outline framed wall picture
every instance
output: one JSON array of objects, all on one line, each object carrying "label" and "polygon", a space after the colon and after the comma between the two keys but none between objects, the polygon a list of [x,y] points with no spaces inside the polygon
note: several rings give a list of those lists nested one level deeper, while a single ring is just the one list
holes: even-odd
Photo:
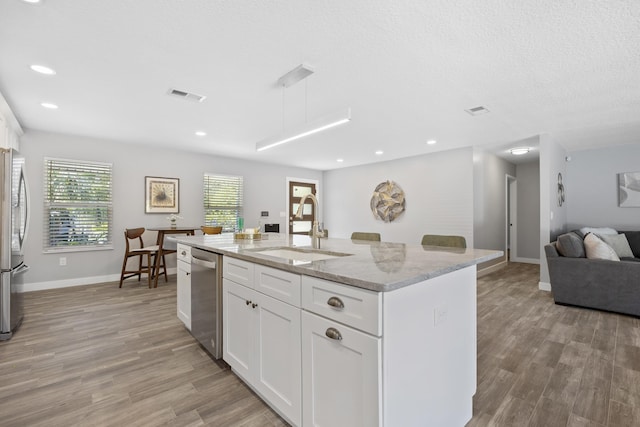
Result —
[{"label": "framed wall picture", "polygon": [[145,213],[179,213],[179,178],[153,177],[147,176],[145,179]]},{"label": "framed wall picture", "polygon": [[626,172],[618,174],[618,189],[619,207],[640,207],[640,172]]}]

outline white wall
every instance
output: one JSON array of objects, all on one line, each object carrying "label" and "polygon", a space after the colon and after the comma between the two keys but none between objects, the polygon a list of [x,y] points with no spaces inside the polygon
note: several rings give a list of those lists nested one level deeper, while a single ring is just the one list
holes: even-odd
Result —
[{"label": "white wall", "polygon": [[[144,176],[151,176],[180,178],[180,208],[181,224],[198,227],[203,224],[204,212],[202,202],[203,174],[207,172],[244,176],[244,209],[245,225],[249,227],[256,226],[258,220],[280,224],[281,230],[285,229],[286,219],[279,216],[280,211],[286,211],[286,176],[293,176],[322,181],[322,172],[298,168],[278,166],[183,151],[151,148],[141,145],[127,144],[76,136],[28,131],[21,137],[21,151],[26,157],[31,200],[31,223],[26,245],[25,260],[32,268],[25,276],[25,289],[35,289],[49,286],[64,286],[112,280],[114,275],[119,278],[124,248],[123,229],[137,227],[168,226],[167,214],[144,214]],[[52,157],[113,163],[114,221],[113,250],[92,251],[57,254],[43,254],[43,169],[44,157]],[[67,257],[67,266],[59,266],[59,256]],[[269,211],[269,218],[260,218],[260,211]],[[175,258],[170,256],[169,266],[175,265]],[[150,234],[148,243],[155,242],[155,236]]]},{"label": "white wall", "polygon": [[495,155],[478,148],[474,150],[474,244],[474,248],[500,250],[505,253],[502,257],[479,266],[480,269],[506,260],[506,179],[506,175],[516,176],[516,170],[515,165]]},{"label": "white wall", "polygon": [[618,206],[617,174],[623,172],[635,172],[640,171],[640,143],[602,149],[595,149],[570,152],[571,160],[567,165],[567,181],[565,185],[567,198],[567,229],[571,230],[586,226],[604,226],[611,227],[621,230],[640,230],[640,208],[622,208]]},{"label": "white wall", "polygon": [[539,249],[541,265],[539,289],[550,290],[548,269],[544,250],[544,246],[566,230],[567,212],[567,203],[559,207],[557,194],[558,182],[558,173],[562,173],[564,185],[568,180],[566,169],[566,150],[552,139],[549,134],[541,134],[540,139],[540,245]]},{"label": "white wall", "polygon": [[[419,244],[423,234],[452,234],[465,236],[468,247],[473,247],[473,169],[472,148],[465,148],[386,162],[328,171],[324,173],[324,199],[321,203],[321,208],[324,214],[324,223],[329,232],[330,237],[349,238],[353,231],[380,232],[383,241]],[[406,198],[406,211],[393,222],[387,223],[375,219],[370,209],[370,200],[376,185],[387,180],[395,181],[403,190]]]},{"label": "white wall", "polygon": [[539,260],[540,256],[540,168],[539,159],[531,162],[516,165],[517,191],[517,250],[516,252],[519,259]]}]

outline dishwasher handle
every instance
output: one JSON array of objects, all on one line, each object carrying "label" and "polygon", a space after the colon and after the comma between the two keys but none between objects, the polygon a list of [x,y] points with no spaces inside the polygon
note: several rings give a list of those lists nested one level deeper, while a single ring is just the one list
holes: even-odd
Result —
[{"label": "dishwasher handle", "polygon": [[209,261],[197,258],[193,256],[191,258],[191,264],[194,265],[198,265],[203,267],[212,269],[216,269],[216,262],[214,261]]}]

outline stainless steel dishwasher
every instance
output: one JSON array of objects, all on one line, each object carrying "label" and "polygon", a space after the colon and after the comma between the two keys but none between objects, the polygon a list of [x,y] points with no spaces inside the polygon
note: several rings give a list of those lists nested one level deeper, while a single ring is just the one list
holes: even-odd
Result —
[{"label": "stainless steel dishwasher", "polygon": [[222,255],[192,247],[191,254],[191,333],[210,354],[216,359],[222,358]]}]

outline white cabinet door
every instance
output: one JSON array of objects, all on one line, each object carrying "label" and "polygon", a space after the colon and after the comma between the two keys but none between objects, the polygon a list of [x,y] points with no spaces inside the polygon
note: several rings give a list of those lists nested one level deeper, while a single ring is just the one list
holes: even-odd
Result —
[{"label": "white cabinet door", "polygon": [[184,324],[187,329],[191,330],[191,267],[189,263],[184,261],[179,260],[177,263],[177,316]]},{"label": "white cabinet door", "polygon": [[382,380],[380,359],[381,353],[381,338],[376,338],[336,322],[302,311],[302,361],[303,383],[303,426],[337,427],[378,426],[381,419]]},{"label": "white cabinet door", "polygon": [[244,378],[247,382],[252,383],[252,373],[254,369],[253,365],[255,357],[254,352],[255,333],[258,319],[257,310],[252,306],[257,303],[254,298],[256,294],[253,290],[224,278],[223,283],[223,358],[234,370],[237,374]]},{"label": "white cabinet door", "polygon": [[301,424],[301,328],[300,309],[260,293],[256,292],[257,305],[256,310],[259,318],[256,339],[256,356],[254,384],[259,393],[291,421],[295,425]]}]

